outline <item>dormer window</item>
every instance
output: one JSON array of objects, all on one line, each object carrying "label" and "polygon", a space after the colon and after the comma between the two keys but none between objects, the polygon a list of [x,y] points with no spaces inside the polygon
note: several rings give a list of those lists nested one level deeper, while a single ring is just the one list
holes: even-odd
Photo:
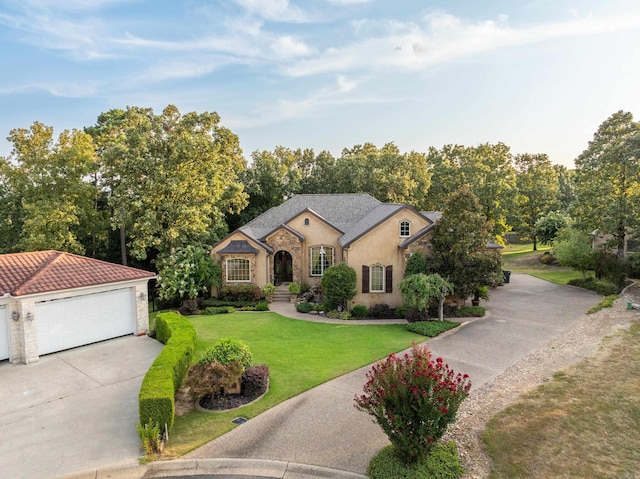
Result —
[{"label": "dormer window", "polygon": [[408,237],[411,235],[410,228],[410,222],[406,221],[402,221],[401,223],[400,221],[400,237]]}]

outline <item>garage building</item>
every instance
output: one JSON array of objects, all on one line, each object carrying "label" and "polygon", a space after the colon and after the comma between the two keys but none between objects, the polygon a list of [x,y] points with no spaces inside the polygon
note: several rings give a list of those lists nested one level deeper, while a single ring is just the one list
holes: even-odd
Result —
[{"label": "garage building", "polygon": [[8,360],[27,364],[38,360],[38,356],[130,334],[145,334],[148,330],[148,314],[147,283],[156,276],[151,272],[57,251],[40,251],[34,252],[0,255],[0,360]]}]

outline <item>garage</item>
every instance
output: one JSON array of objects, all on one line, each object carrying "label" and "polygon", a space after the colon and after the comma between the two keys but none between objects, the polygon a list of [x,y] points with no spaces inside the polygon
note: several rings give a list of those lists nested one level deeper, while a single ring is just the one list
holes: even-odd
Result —
[{"label": "garage", "polygon": [[40,355],[48,354],[127,335],[143,335],[148,332],[149,325],[148,310],[148,281],[156,276],[152,272],[64,252],[49,250],[10,254],[0,254],[0,338],[0,359],[29,364],[38,360]]},{"label": "garage", "polygon": [[134,292],[131,288],[124,288],[105,292],[39,302],[35,303],[36,315],[38,322],[37,334],[38,340],[38,354],[42,355],[135,333],[136,327]]},{"label": "garage", "polygon": [[4,360],[9,358],[10,354],[9,336],[8,319],[8,315],[6,306],[0,306],[0,360]]}]

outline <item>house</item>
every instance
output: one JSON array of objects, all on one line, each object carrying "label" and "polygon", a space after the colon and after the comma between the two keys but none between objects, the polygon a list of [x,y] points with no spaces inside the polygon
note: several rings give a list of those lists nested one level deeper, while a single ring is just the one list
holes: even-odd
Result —
[{"label": "house", "polygon": [[[592,248],[595,250],[605,250],[611,253],[615,254],[617,251],[614,245],[612,245],[613,237],[611,234],[605,234],[595,229],[591,234],[592,238]],[[640,252],[640,241],[637,240],[632,233],[627,233],[625,236],[625,241],[623,254],[625,258],[630,254]]]},{"label": "house", "polygon": [[156,276],[150,272],[58,251],[38,251],[34,252],[0,255],[0,360],[6,359],[27,364],[36,361],[42,355],[129,334],[145,334],[148,330],[147,282]]},{"label": "house", "polygon": [[429,256],[431,247],[430,239],[434,225],[441,215],[437,212],[420,212],[408,205],[383,203],[367,194],[352,194],[308,195],[303,194],[294,196],[282,204],[265,212],[214,245],[212,253],[223,265],[223,285],[253,283],[262,287],[267,283],[297,282],[312,285],[319,282],[326,268],[343,261],[356,270],[358,281],[357,294],[351,303],[370,306],[383,303],[393,307],[404,304],[397,284],[403,279],[406,261],[415,250]]}]

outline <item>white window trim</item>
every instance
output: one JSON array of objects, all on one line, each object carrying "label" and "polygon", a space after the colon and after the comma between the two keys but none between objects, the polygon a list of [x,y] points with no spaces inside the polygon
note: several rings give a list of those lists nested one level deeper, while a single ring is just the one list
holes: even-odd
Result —
[{"label": "white window trim", "polygon": [[[385,293],[385,282],[386,270],[384,266],[380,264],[374,264],[369,267],[369,292],[374,293]],[[381,289],[377,290],[372,288],[374,284],[373,277],[373,273],[376,268],[380,268],[381,272]]]},{"label": "white window trim", "polygon": [[335,248],[330,246],[318,245],[313,246],[309,247],[309,275],[312,277],[319,277],[323,276],[326,269],[322,260],[320,264],[321,273],[314,273],[313,268],[313,253],[314,249],[319,249],[323,251],[331,250],[331,263],[326,268],[333,266],[335,263]]},{"label": "white window trim", "polygon": [[[401,238],[407,238],[411,236],[411,223],[408,221],[401,221],[399,225],[399,234]],[[407,234],[403,234],[403,225],[406,224],[407,226],[408,233]]]},{"label": "white window trim", "polygon": [[[226,267],[225,269],[226,283],[251,283],[251,261],[247,258],[226,258]],[[232,261],[238,261],[236,260],[247,261],[248,263],[248,280],[229,279],[229,262]]]}]

